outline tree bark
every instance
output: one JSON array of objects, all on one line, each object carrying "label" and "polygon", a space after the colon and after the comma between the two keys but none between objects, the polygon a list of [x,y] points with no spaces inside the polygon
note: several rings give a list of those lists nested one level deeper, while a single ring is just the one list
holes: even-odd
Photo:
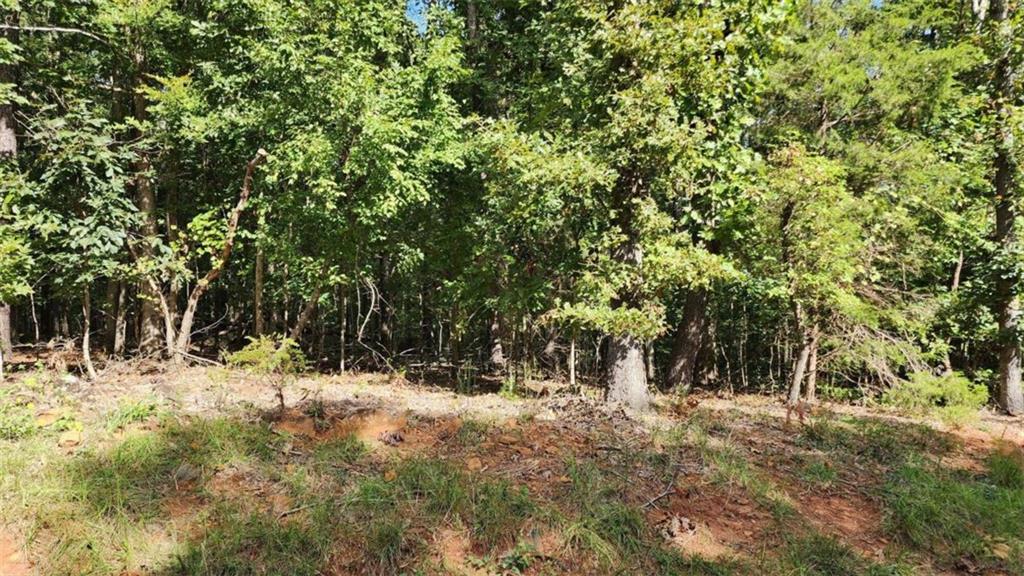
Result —
[{"label": "tree bark", "polygon": [[803,310],[800,304],[794,305],[794,313],[801,338],[799,351],[794,360],[791,383],[788,398],[788,405],[793,406],[798,405],[801,395],[801,388],[808,365],[811,348],[811,337],[810,330],[804,328]]},{"label": "tree bark", "polygon": [[807,378],[805,394],[805,398],[807,402],[812,403],[816,402],[816,386],[818,363],[818,355],[820,339],[820,331],[818,327],[814,326],[811,331],[809,355],[807,369]]},{"label": "tree bark", "polygon": [[348,309],[348,295],[345,287],[339,289],[340,295],[338,308],[339,312],[340,335],[339,340],[340,351],[339,370],[343,374],[346,370],[346,357]]},{"label": "tree bark", "polygon": [[89,286],[83,288],[82,301],[83,326],[82,347],[82,356],[89,379],[93,381],[97,380],[97,374],[91,358],[90,332],[91,330],[91,296]]},{"label": "tree bark", "polygon": [[686,394],[692,389],[702,342],[704,336],[707,316],[707,289],[699,288],[688,291],[684,304],[682,321],[674,339],[667,378],[666,387],[675,393]]},{"label": "tree bark", "polygon": [[504,354],[502,339],[502,324],[500,314],[496,311],[492,316],[491,322],[489,326],[490,352],[489,357],[489,365],[492,370],[501,371],[506,368],[506,360]]},{"label": "tree bark", "polygon": [[258,246],[256,254],[255,263],[254,298],[254,332],[256,336],[260,336],[264,334],[263,303],[264,273],[264,253],[263,248]]},{"label": "tree bark", "polygon": [[[0,103],[0,163],[9,163],[13,167],[17,167],[17,153],[18,149],[16,123],[13,103]],[[0,353],[9,357],[13,350],[12,335],[11,308],[10,303],[0,301]],[[16,80],[16,71],[13,65],[0,65],[0,84],[14,84]],[[11,10],[6,12],[0,22],[6,26],[18,26],[18,11]],[[2,36],[13,44],[17,42],[17,30],[5,28]]]},{"label": "tree bark", "polygon": [[[1017,235],[1015,223],[1017,216],[1016,204],[1019,193],[1016,175],[1019,168],[1013,149],[1014,145],[1011,122],[1011,105],[1015,97],[1012,56],[1012,47],[1014,42],[1009,0],[994,0],[991,4],[993,29],[998,51],[995,64],[993,104],[998,132],[995,139],[994,182],[996,224],[995,239],[1005,260],[1009,259],[1017,247]],[[999,333],[999,366],[1000,374],[998,400],[1003,410],[1012,415],[1024,414],[1024,391],[1022,387],[1021,348],[1018,333],[1021,311],[1015,278],[1006,270],[996,276],[996,311]]]},{"label": "tree bark", "polygon": [[317,282],[309,299],[304,306],[297,319],[296,323],[289,332],[289,338],[294,341],[298,342],[310,320],[311,320],[316,309],[320,297],[322,293],[322,282]]},{"label": "tree bark", "polygon": [[[136,205],[142,217],[140,233],[142,237],[141,250],[143,257],[150,259],[153,255],[153,243],[157,237],[158,227],[156,215],[156,194],[150,179],[151,162],[148,153],[142,146],[139,150],[135,165],[135,181]],[[139,322],[139,351],[143,354],[150,354],[158,351],[161,347],[161,327],[158,286],[153,282],[142,280],[138,288],[138,294],[140,299]],[[147,119],[147,101],[142,91],[146,69],[145,57],[140,49],[133,54],[134,76],[132,83],[133,105],[133,115],[138,126],[142,126]],[[141,128],[137,128],[136,138],[142,138]]]}]

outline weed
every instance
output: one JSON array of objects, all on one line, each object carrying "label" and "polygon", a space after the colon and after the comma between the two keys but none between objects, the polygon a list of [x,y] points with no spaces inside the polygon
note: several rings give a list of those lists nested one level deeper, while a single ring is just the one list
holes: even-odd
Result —
[{"label": "weed", "polygon": [[444,461],[422,458],[414,458],[402,463],[397,470],[394,485],[405,499],[420,502],[428,513],[444,516],[465,511],[469,499],[464,474],[458,469]]},{"label": "weed", "polygon": [[112,412],[106,418],[106,427],[108,431],[113,431],[121,429],[131,424],[144,421],[157,414],[159,406],[158,402],[154,399],[148,399],[131,402],[123,402]]},{"label": "weed", "polygon": [[37,428],[34,415],[34,404],[28,403],[7,402],[0,396],[0,440],[17,440],[28,437],[36,432]]},{"label": "weed", "polygon": [[476,446],[485,440],[489,431],[490,427],[487,423],[476,420],[468,419],[462,422],[456,434],[456,439],[459,444],[466,447],[471,447]]}]

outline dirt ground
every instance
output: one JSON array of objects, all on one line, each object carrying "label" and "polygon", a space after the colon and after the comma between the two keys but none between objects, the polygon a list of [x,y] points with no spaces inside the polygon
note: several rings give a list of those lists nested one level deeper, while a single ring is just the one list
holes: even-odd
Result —
[{"label": "dirt ground", "polygon": [[[655,412],[632,414],[603,405],[592,396],[564,394],[534,398],[510,398],[495,394],[464,395],[442,387],[411,383],[398,375],[350,374],[302,378],[287,384],[284,397],[290,409],[273,417],[272,431],[289,439],[285,455],[306,456],[330,440],[352,437],[389,458],[431,457],[453,463],[467,473],[499,477],[525,487],[537,500],[557,502],[570,480],[569,459],[589,459],[607,473],[623,478],[624,500],[639,509],[665,545],[686,555],[715,560],[760,558],[782,543],[776,509],[794,509],[800,524],[837,539],[872,561],[884,562],[895,552],[893,537],[883,529],[885,514],[875,492],[885,475],[871,462],[836,462],[800,441],[802,424],[787,424],[785,408],[775,399],[756,396],[719,397],[697,394],[683,403],[660,397]],[[125,366],[108,369],[99,383],[63,376],[59,396],[32,398],[38,422],[45,424],[69,404],[83,419],[113,413],[128,399],[150,399],[172,413],[205,417],[243,412],[273,414],[277,401],[273,388],[245,374],[216,367]],[[949,429],[936,422],[924,422],[936,433],[956,438],[956,448],[944,457],[957,468],[976,468],[1001,441],[1024,447],[1022,422],[986,412],[973,425]],[[258,494],[281,523],[302,517],[303,509],[282,490],[242,467],[228,465],[216,470],[205,490],[215,495]],[[449,526],[424,539],[437,563],[450,573],[475,575],[491,573],[471,559],[483,553],[462,528]],[[41,553],[25,545],[26,525],[14,522],[0,530],[0,575],[17,576],[39,573],[31,560]],[[899,423],[922,423],[899,415],[860,407],[822,404],[811,418],[868,418]],[[190,494],[163,503],[170,525],[187,534],[203,499]],[[89,428],[56,437],[68,455],[100,448],[110,441]],[[560,533],[539,528],[525,534],[539,557],[556,557],[568,546]],[[705,449],[667,449],[672,433],[698,420],[706,424]],[[811,461],[838,472],[826,483],[809,483],[797,473]],[[489,423],[472,443],[454,441],[474,421]],[[741,472],[723,482],[721,470],[753,461],[752,481]],[[957,573],[921,560],[925,573]],[[736,459],[715,460],[718,448]],[[386,481],[393,472],[385,466],[377,471]],[[587,573],[567,568],[554,573]]]}]

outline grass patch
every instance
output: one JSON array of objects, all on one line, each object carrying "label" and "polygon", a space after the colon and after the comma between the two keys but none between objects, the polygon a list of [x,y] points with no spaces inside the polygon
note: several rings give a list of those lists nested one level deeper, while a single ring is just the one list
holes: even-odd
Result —
[{"label": "grass patch", "polygon": [[769,573],[808,576],[894,576],[909,575],[914,572],[908,567],[892,564],[884,565],[875,563],[863,557],[856,551],[833,537],[819,534],[811,534],[796,538],[792,538],[787,541],[774,565],[768,567]]},{"label": "grass patch", "polygon": [[177,556],[171,565],[161,573],[167,576],[209,574],[239,576],[278,574],[309,576],[321,574],[330,557],[334,531],[332,527],[334,511],[327,503],[318,503],[305,510],[305,522],[282,522],[275,515],[264,513],[247,513],[225,505],[214,511],[209,521],[213,527],[198,540],[189,544],[184,552]]},{"label": "grass patch", "polygon": [[838,478],[838,473],[836,469],[827,462],[818,459],[814,459],[805,464],[800,471],[800,477],[802,481],[813,486],[826,488],[832,486]]},{"label": "grass patch", "polygon": [[108,431],[113,431],[122,429],[131,424],[141,422],[157,415],[159,408],[159,404],[154,398],[134,401],[124,401],[113,411],[106,418],[106,427]]},{"label": "grass patch", "polygon": [[[1017,574],[1024,574],[1024,489],[1006,487],[927,464],[921,461],[913,461],[905,464],[895,471],[885,489],[885,499],[888,513],[887,526],[889,530],[914,547],[929,553],[945,564],[953,565],[962,559],[968,559],[977,566],[1008,570]],[[989,479],[996,477],[1001,473],[989,470]]]},{"label": "grass patch", "polygon": [[913,455],[928,454],[939,456],[949,453],[955,446],[952,437],[922,424],[893,423],[867,418],[852,418],[841,421],[827,417],[813,419],[801,430],[800,441],[809,447],[829,452],[840,452],[857,457],[862,457],[879,464],[886,465],[898,464]]}]

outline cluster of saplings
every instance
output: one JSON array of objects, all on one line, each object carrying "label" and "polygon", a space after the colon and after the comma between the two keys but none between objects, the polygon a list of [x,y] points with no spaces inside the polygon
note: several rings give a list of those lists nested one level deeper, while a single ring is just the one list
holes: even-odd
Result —
[{"label": "cluster of saplings", "polygon": [[309,0],[79,1],[1,0],[0,64],[0,354],[9,359],[13,344],[44,344],[81,358],[82,372],[93,377],[111,359],[129,356],[195,363],[244,346],[248,338],[273,335],[293,341],[322,369],[419,370],[471,383],[487,371],[515,381],[549,376],[602,384],[609,400],[644,408],[654,388],[684,392],[695,386],[788,393],[791,403],[823,393],[842,399],[898,398],[913,406],[986,401],[989,392],[1011,414],[1024,412],[1018,318],[1023,254],[1016,233],[1024,165],[1024,15],[1010,0],[690,1],[546,0],[348,1]]}]

